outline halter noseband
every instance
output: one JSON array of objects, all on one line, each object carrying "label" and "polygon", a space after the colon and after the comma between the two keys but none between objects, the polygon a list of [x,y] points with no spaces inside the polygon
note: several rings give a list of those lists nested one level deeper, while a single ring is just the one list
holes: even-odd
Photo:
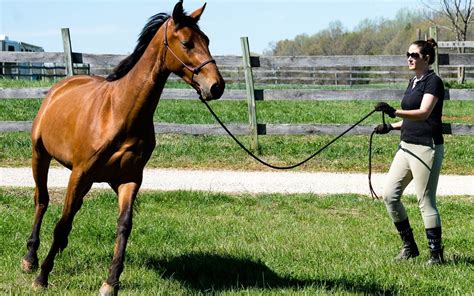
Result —
[{"label": "halter noseband", "polygon": [[210,59],[202,63],[196,67],[192,67],[188,65],[179,58],[176,54],[169,46],[167,36],[167,29],[170,18],[165,22],[164,39],[164,45],[167,50],[169,50],[172,55],[187,69],[192,72],[191,82],[192,81],[194,81],[194,75],[198,74],[204,66],[210,63],[216,63],[214,59]]}]

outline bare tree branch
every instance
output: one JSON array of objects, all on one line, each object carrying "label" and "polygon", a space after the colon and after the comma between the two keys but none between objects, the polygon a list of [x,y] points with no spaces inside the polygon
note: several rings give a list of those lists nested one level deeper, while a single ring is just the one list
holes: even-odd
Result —
[{"label": "bare tree branch", "polygon": [[[444,16],[450,23],[449,30],[455,33],[456,41],[466,41],[470,28],[469,24],[473,23],[473,15],[474,9],[472,0],[438,0],[438,4],[437,7],[426,2],[429,0],[421,0],[425,7],[439,16],[440,15]],[[458,82],[463,84],[465,77],[465,71],[463,67],[458,68]],[[427,17],[428,20],[439,27],[444,27],[437,23],[437,21],[431,17]],[[464,48],[459,47],[457,52],[462,53],[466,52]],[[435,1],[429,1],[432,3]]]}]

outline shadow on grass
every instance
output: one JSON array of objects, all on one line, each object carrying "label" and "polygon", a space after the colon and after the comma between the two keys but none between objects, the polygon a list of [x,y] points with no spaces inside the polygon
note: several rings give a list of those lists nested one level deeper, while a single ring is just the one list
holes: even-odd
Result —
[{"label": "shadow on grass", "polygon": [[289,277],[282,277],[270,269],[263,262],[254,262],[247,259],[216,255],[195,253],[180,256],[168,259],[163,259],[149,258],[147,261],[147,268],[154,269],[162,277],[179,281],[182,285],[190,289],[201,292],[216,292],[230,290],[243,290],[251,288],[262,289],[302,289],[306,287],[313,287],[321,289],[330,290],[336,289],[366,294],[389,295],[394,295],[396,291],[384,288],[374,282],[369,281],[365,278],[353,279],[344,278],[332,279],[328,279],[302,280]]}]

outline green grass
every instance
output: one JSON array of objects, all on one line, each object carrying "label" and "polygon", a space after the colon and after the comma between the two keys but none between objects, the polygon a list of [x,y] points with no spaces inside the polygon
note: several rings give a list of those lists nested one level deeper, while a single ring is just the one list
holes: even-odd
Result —
[{"label": "green grass", "polygon": [[[281,82],[277,84],[267,83],[261,83],[255,82],[255,89],[309,89],[332,90],[366,89],[405,89],[408,82],[384,83],[368,83],[348,85],[329,85],[307,84],[286,84]],[[0,88],[23,88],[28,87],[32,88],[39,87],[49,87],[61,79],[59,78],[54,79],[36,80],[13,79],[0,77]],[[474,81],[467,81],[463,84],[460,84],[455,81],[445,81],[445,87],[453,89],[474,89]],[[165,87],[174,88],[191,88],[188,84],[181,80],[168,80]],[[245,83],[233,82],[235,83],[226,83],[226,89],[245,89]]]},{"label": "green grass", "polygon": [[[271,123],[278,124],[282,123],[299,124],[353,124],[373,109],[375,101],[353,101],[269,101],[257,102],[257,118],[259,123]],[[215,121],[203,104],[198,101],[161,100],[155,114],[155,121],[161,122],[190,123],[214,123]],[[246,101],[215,101],[210,104],[218,116],[226,123],[242,123],[248,121]],[[445,103],[444,114],[446,123],[474,124],[474,101],[450,101]],[[373,115],[362,124],[375,124],[380,122],[380,116]],[[399,101],[387,101],[394,106],[400,105]]]},{"label": "green grass", "polygon": [[460,84],[456,81],[451,81],[449,82],[445,82],[445,86],[449,88],[456,89],[473,89],[474,87],[474,82],[472,81],[466,81],[462,84]]},{"label": "green grass", "polygon": [[[407,83],[377,83],[353,85],[326,85],[304,84],[268,84],[256,83],[255,86],[258,89],[316,89],[329,90],[362,89],[371,89],[375,88],[382,89],[402,89],[406,88]],[[28,87],[32,88],[37,87],[49,87],[61,79],[38,80],[40,81],[10,79],[0,77],[0,87],[7,88],[23,88]],[[191,88],[188,84],[181,80],[168,80],[165,87],[172,88]],[[226,89],[245,89],[245,82],[240,83],[226,83]]]},{"label": "green grass", "polygon": [[33,80],[19,79],[12,79],[0,77],[0,88],[29,88],[46,87],[50,87],[60,79]]},{"label": "green grass", "polygon": [[[125,268],[121,278],[122,294],[127,295],[349,295],[373,294],[392,295],[467,295],[473,292],[472,281],[474,254],[472,247],[474,243],[473,220],[474,203],[467,197],[446,197],[438,201],[442,219],[447,265],[430,267],[425,264],[427,257],[426,240],[416,201],[412,196],[404,198],[422,255],[411,262],[396,263],[392,259],[399,251],[400,241],[382,203],[361,195],[340,195],[316,196],[311,194],[293,195],[234,195],[193,192],[142,192],[139,197],[134,217],[134,228],[128,244]],[[50,288],[40,295],[96,295],[101,283],[106,277],[113,250],[117,213],[117,202],[111,191],[93,191],[86,200],[75,220],[68,247],[56,259],[50,278]],[[26,250],[26,240],[29,235],[33,216],[32,189],[0,188],[0,238],[3,242],[0,251],[0,294],[39,295],[29,287],[35,276],[20,272],[20,261]],[[52,193],[52,201],[44,220],[39,258],[43,260],[50,246],[54,224],[60,217],[63,190],[57,190]]]},{"label": "green grass", "polygon": [[[257,102],[257,118],[260,123],[323,124],[349,124],[357,121],[373,109],[375,101],[352,101],[269,101]],[[197,100],[161,100],[155,112],[154,121],[159,122],[193,124],[211,124],[216,122],[204,105]],[[41,99],[18,99],[16,100],[0,100],[0,121],[32,121],[40,107]],[[248,122],[247,103],[243,101],[214,101],[209,104],[225,123],[243,123]],[[448,123],[469,124],[474,124],[474,101],[446,101],[444,108],[444,122]],[[367,119],[363,124],[375,124],[380,122],[381,118],[376,114]],[[387,101],[394,106],[399,106],[399,101]]]},{"label": "green grass", "polygon": [[[251,158],[235,144],[231,138],[226,136],[157,135],[157,145],[146,168],[220,169],[239,170],[265,170],[266,168]],[[368,136],[345,136],[302,167],[296,170],[309,171],[358,172],[367,173],[368,149]],[[260,156],[271,163],[279,165],[293,164],[306,158],[332,139],[334,136],[263,136],[259,138],[261,149]],[[455,136],[445,136],[445,158],[443,164],[442,174],[451,174],[474,175],[474,159],[471,154],[474,146],[474,136]],[[0,133],[0,167],[31,166],[31,150],[30,135],[26,133]],[[392,160],[400,138],[395,135],[375,136],[373,158],[373,169],[377,172],[387,172]],[[249,137],[239,136],[244,144],[249,147]]]}]

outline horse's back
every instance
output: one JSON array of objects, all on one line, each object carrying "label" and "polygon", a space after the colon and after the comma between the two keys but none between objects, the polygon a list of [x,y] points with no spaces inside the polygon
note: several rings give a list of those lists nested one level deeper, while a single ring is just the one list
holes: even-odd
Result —
[{"label": "horse's back", "polygon": [[104,78],[96,76],[79,75],[66,78],[58,82],[49,90],[47,95],[44,100],[41,108],[39,114],[41,113],[43,107],[47,106],[53,102],[60,100],[74,100],[81,99],[85,94],[79,95],[84,88],[91,90],[95,87],[104,82],[105,80]]},{"label": "horse's back", "polygon": [[47,124],[43,121],[47,116],[50,120],[55,119],[59,124],[61,120],[77,116],[81,110],[81,106],[90,94],[102,84],[103,84],[104,78],[93,76],[80,75],[80,76],[69,77],[58,82],[49,90],[34,120],[32,134],[35,135],[41,129],[43,124]]}]

